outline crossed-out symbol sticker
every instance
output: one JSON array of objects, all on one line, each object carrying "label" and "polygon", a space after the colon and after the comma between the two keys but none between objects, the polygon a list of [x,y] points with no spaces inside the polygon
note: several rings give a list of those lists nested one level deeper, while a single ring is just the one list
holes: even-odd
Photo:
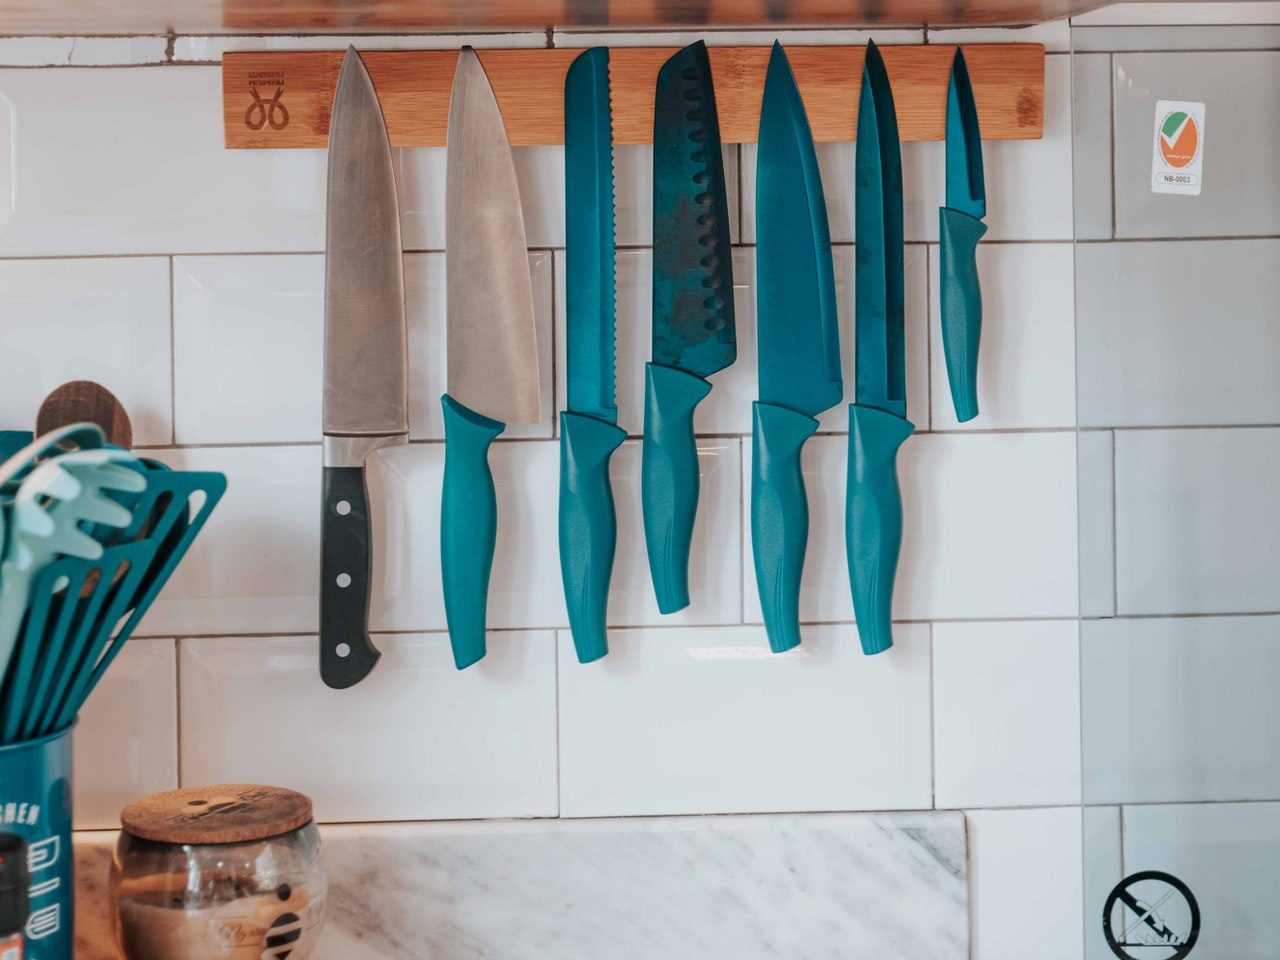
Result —
[{"label": "crossed-out symbol sticker", "polygon": [[1121,960],[1182,960],[1189,955],[1199,936],[1200,914],[1197,902],[1187,885],[1172,875],[1159,871],[1143,871],[1126,877],[1111,891],[1105,903],[1102,916],[1104,937],[1113,953]]},{"label": "crossed-out symbol sticker", "polygon": [[256,86],[249,88],[254,102],[247,108],[244,118],[245,125],[252,130],[260,130],[267,125],[276,130],[283,129],[289,123],[289,113],[287,107],[280,101],[283,91],[283,85],[276,87],[272,97],[268,102],[262,99]]}]

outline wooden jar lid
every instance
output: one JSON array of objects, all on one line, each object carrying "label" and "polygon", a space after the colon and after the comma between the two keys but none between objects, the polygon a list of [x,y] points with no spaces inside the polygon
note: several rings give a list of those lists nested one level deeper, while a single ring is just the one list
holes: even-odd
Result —
[{"label": "wooden jar lid", "polygon": [[187,788],[155,794],[130,804],[121,813],[121,824],[127,832],[142,839],[166,843],[200,845],[251,842],[291,832],[312,820],[312,805],[309,797],[295,791],[277,787],[241,784],[222,784],[203,787]]}]

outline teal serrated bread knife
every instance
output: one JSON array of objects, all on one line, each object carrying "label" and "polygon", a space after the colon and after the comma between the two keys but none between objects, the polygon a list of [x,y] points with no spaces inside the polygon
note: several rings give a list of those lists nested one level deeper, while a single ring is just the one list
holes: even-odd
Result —
[{"label": "teal serrated bread knife", "polygon": [[833,262],[825,202],[812,137],[800,93],[782,46],[775,42],[767,70],[759,130],[756,190],[758,367],[759,400],[753,404],[751,519],[755,571],[767,635],[773,652],[786,651],[800,643],[799,593],[808,535],[808,508],[800,460],[802,444],[819,428],[816,415],[838,403],[843,394]]},{"label": "teal serrated bread knife", "polygon": [[652,361],[646,365],[644,440],[642,448],[642,492],[644,525],[649,564],[660,613],[673,613],[689,604],[688,564],[699,493],[699,468],[693,421],[695,407],[712,389],[707,377],[733,364],[737,355],[728,210],[718,119],[706,42],[699,41],[674,54],[659,71],[655,103],[653,177]]},{"label": "teal serrated bread knife", "polygon": [[981,291],[976,262],[976,247],[988,228],[982,221],[987,211],[979,121],[963,51],[957,46],[951,70],[947,102],[946,127],[946,206],[940,209],[940,313],[944,353],[955,414],[961,423],[978,416],[977,377],[982,315]]},{"label": "teal serrated bread knife", "polygon": [[915,428],[906,418],[904,300],[903,193],[899,138],[894,102],[883,60],[874,43],[869,43],[864,61],[857,128],[855,218],[856,401],[848,407],[850,421],[846,527],[846,545],[855,617],[864,652],[872,655],[892,646],[891,607],[902,534],[902,509],[896,462],[897,450]]},{"label": "teal serrated bread knife", "polygon": [[490,84],[476,53],[469,46],[460,52],[450,100],[446,182],[447,392],[442,399],[446,450],[441,517],[442,574],[446,619],[457,669],[462,669],[484,657],[487,596],[496,538],[498,504],[488,458],[490,444],[509,424],[540,420],[540,383],[529,263],[518,188],[506,131]]},{"label": "teal serrated bread knife", "polygon": [[617,425],[615,370],[615,281],[614,180],[607,48],[595,47],[577,56],[567,72],[565,91],[567,409],[561,413],[559,528],[560,561],[570,628],[579,661],[586,664],[607,654],[606,611],[616,544],[616,515],[609,475],[609,459],[627,436]]}]

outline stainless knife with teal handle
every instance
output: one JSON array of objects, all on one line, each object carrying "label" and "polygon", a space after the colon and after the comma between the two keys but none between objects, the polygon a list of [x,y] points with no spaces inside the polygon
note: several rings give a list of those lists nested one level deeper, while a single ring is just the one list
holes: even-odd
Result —
[{"label": "stainless knife with teal handle", "polygon": [[902,509],[896,461],[897,451],[915,427],[906,418],[904,296],[903,197],[899,136],[892,93],[883,60],[874,43],[869,43],[864,61],[858,119],[855,170],[855,247],[856,373],[855,402],[849,406],[849,452],[846,515],[846,546],[855,618],[864,653],[879,653],[892,646],[891,617],[893,592],[902,536]]},{"label": "stainless knife with teal handle", "polygon": [[442,398],[445,427],[445,456],[441,524],[441,565],[446,618],[456,665],[460,670],[484,657],[488,588],[497,534],[498,503],[489,461],[490,444],[511,424],[540,420],[540,378],[529,266],[521,204],[509,144],[497,104],[483,67],[472,48],[462,49],[454,78],[449,111],[446,204],[448,393]]},{"label": "stainless knife with teal handle", "polygon": [[775,42],[767,71],[760,121],[756,187],[758,368],[759,399],[753,406],[751,525],[755,572],[769,644],[774,653],[788,650],[800,643],[799,594],[808,535],[808,507],[800,458],[803,444],[819,427],[815,416],[838,403],[843,394],[834,272],[826,208],[813,142],[803,103],[782,45]]},{"label": "stainless knife with teal handle", "polygon": [[567,409],[561,413],[559,523],[560,564],[570,627],[579,662],[588,663],[608,653],[606,626],[607,603],[616,545],[616,515],[609,475],[609,460],[627,435],[617,424],[615,373],[615,288],[614,193],[608,50],[598,46],[581,53],[569,67],[565,84]]},{"label": "stainless knife with teal handle", "polygon": [[653,274],[652,361],[646,365],[644,436],[642,450],[642,501],[648,559],[659,609],[663,614],[678,611],[689,604],[688,565],[699,494],[699,469],[693,419],[696,406],[713,388],[707,378],[736,361],[736,339],[727,198],[714,89],[705,41],[697,41],[670,57],[658,74],[655,106],[653,176]]},{"label": "stainless knife with teal handle", "polygon": [[960,423],[978,416],[977,383],[979,347],[982,323],[982,303],[975,249],[988,227],[981,221],[987,211],[979,120],[962,48],[957,47],[953,61],[948,90],[946,129],[946,206],[940,208],[940,311],[943,346],[954,410]]}]

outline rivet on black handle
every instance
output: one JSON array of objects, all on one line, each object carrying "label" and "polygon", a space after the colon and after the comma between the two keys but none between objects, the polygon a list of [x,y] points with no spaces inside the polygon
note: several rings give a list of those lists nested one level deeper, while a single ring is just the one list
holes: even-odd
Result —
[{"label": "rivet on black handle", "polygon": [[368,634],[371,570],[371,536],[365,471],[362,467],[325,467],[323,472],[321,605],[320,612],[320,668],[323,681],[333,689],[350,687],[366,677],[380,659],[380,652],[372,645]]}]

